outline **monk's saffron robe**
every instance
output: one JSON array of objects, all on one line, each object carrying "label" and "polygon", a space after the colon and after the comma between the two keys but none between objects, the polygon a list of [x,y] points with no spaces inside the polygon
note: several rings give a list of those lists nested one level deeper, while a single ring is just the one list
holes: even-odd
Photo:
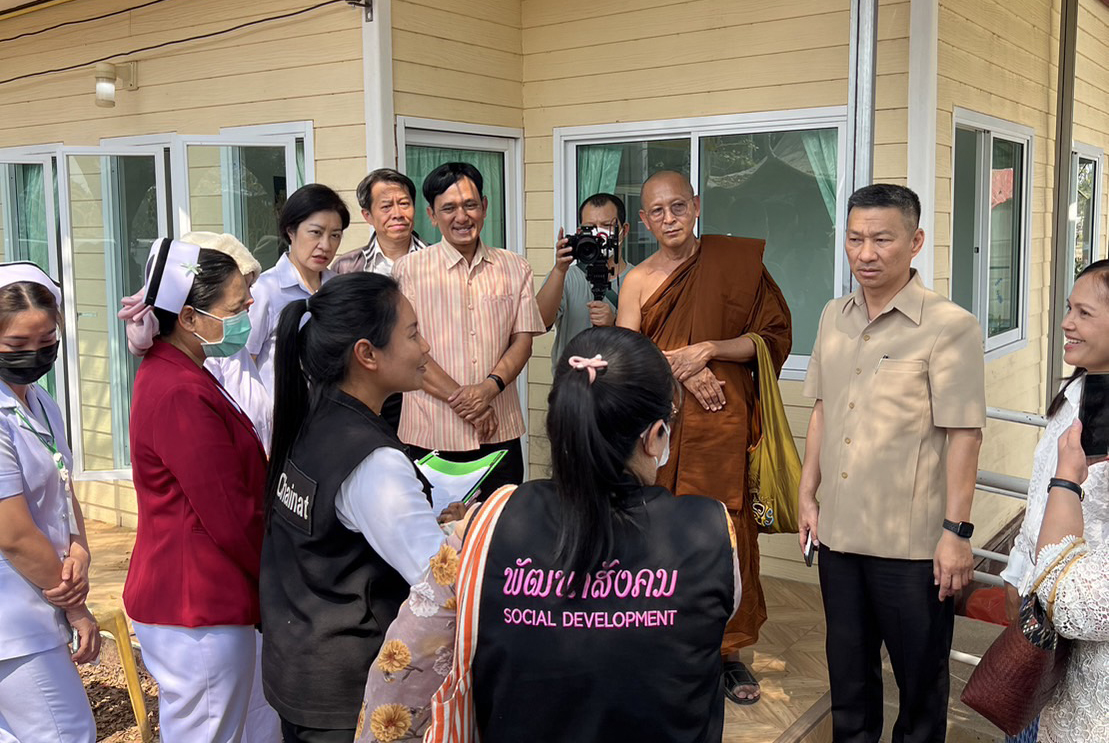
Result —
[{"label": "monk's saffron robe", "polygon": [[[767,614],[759,578],[758,532],[751,509],[747,485],[747,447],[758,436],[751,418],[757,392],[752,372],[756,366],[755,360],[745,363],[714,361],[707,366],[724,383],[725,407],[719,412],[707,412],[692,394],[685,392],[680,415],[672,429],[670,462],[659,471],[657,483],[677,495],[705,495],[723,502],[734,520],[742,580],[742,604],[729,624],[722,647],[725,652],[755,643]],[[728,340],[752,332],[764,337],[776,369],[779,373],[791,349],[791,316],[782,292],[762,263],[765,242],[755,239],[705,235],[695,253],[673,273],[642,305],[641,331],[665,351],[711,340]]]}]

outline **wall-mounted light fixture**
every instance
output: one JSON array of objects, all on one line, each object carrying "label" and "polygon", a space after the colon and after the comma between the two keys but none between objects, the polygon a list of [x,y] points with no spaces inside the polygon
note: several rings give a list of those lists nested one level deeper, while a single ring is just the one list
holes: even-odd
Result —
[{"label": "wall-mounted light fixture", "polygon": [[100,107],[110,108],[115,106],[115,97],[117,81],[127,90],[137,90],[137,63],[133,61],[118,64],[104,63],[96,63],[95,68],[95,104]]}]

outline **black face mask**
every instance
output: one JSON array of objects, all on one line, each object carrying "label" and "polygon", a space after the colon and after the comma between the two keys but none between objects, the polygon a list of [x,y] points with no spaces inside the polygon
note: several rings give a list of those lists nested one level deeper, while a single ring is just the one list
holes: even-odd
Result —
[{"label": "black face mask", "polygon": [[0,379],[10,384],[25,385],[33,383],[50,371],[56,360],[59,348],[59,341],[53,344],[33,351],[12,351],[0,352]]}]

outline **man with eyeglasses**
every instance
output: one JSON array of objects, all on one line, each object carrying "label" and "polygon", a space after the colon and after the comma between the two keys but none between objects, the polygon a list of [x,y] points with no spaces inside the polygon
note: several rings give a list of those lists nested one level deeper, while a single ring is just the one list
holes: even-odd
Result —
[{"label": "man with eyeglasses", "polygon": [[422,188],[432,222],[442,235],[442,241],[398,259],[392,273],[416,311],[420,331],[431,348],[421,391],[405,393],[398,434],[417,458],[435,449],[444,460],[466,462],[503,449],[507,453],[481,486],[486,496],[502,485],[521,483],[524,472],[521,439],[526,429],[515,382],[531,355],[534,336],[545,331],[535,299],[532,270],[525,259],[510,251],[486,245],[480,237],[488,205],[482,191],[483,177],[476,167],[467,163],[449,162],[434,169],[425,180]]},{"label": "man with eyeglasses", "polygon": [[591,286],[583,268],[573,261],[571,248],[563,229],[559,229],[555,264],[536,296],[544,324],[549,331],[553,325],[556,333],[552,349],[552,372],[568,342],[579,333],[593,326],[611,326],[615,324],[617,300],[621,285],[632,266],[626,263],[623,255],[624,243],[630,228],[626,220],[626,208],[622,199],[611,193],[597,193],[585,199],[578,208],[579,228],[591,227],[595,234],[604,233],[615,238],[618,244],[616,255],[609,259],[608,264],[611,288],[603,300],[594,300]]},{"label": "man with eyeglasses", "polygon": [[754,644],[767,614],[759,577],[758,535],[747,488],[747,451],[751,438],[751,418],[757,395],[752,373],[757,361],[754,343],[743,335],[755,332],[767,343],[776,372],[780,371],[791,349],[791,316],[783,294],[763,264],[764,240],[715,235],[696,236],[695,230],[701,204],[686,176],[669,170],[652,174],[642,187],[640,219],[658,241],[659,250],[629,272],[620,292],[617,325],[644,333],[666,354],[675,376],[687,392],[671,433],[669,464],[659,470],[657,483],[678,495],[709,495],[725,503],[734,523],[742,578],[742,603],[728,625],[722,646],[725,694],[736,704],[751,704],[759,700],[759,684],[740,658],[739,649]]}]

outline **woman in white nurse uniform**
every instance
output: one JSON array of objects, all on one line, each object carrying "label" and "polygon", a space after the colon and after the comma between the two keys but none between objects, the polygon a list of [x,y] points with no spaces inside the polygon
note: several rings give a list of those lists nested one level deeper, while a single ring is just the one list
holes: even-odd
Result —
[{"label": "woman in white nurse uniform", "polygon": [[29,263],[0,264],[0,741],[24,743],[92,743],[95,739],[95,725],[84,688],[74,665],[96,659],[101,642],[94,618],[85,606],[90,561],[81,512],[70,485],[69,472],[72,462],[60,410],[44,389],[34,383],[52,368],[58,352],[61,296],[59,289],[40,268]]}]

